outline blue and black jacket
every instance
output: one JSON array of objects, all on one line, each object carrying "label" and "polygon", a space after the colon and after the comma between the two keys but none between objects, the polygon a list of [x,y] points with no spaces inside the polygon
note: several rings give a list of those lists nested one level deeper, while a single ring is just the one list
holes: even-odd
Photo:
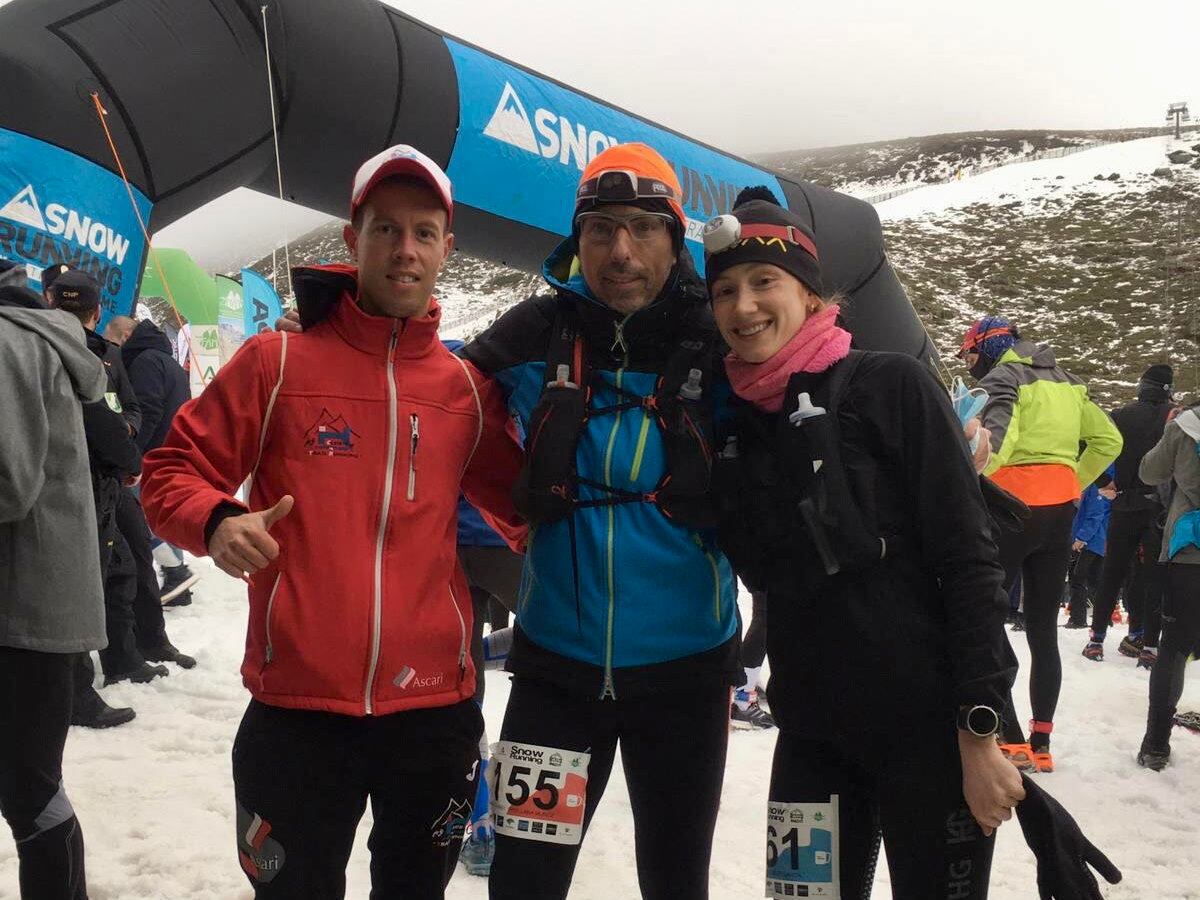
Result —
[{"label": "blue and black jacket", "polygon": [[[1086,488],[1081,496],[1080,503],[1073,523],[1072,530],[1074,539],[1083,541],[1089,551],[1099,556],[1105,556],[1107,531],[1110,515],[1111,501],[1100,495],[1098,483],[1093,483]],[[1107,480],[1115,479],[1115,465],[1110,465],[1106,472]]]},{"label": "blue and black jacket", "polygon": [[[517,613],[517,630],[508,668],[515,674],[541,678],[594,697],[621,697],[695,687],[700,682],[730,684],[740,679],[737,658],[736,585],[729,562],[715,547],[714,532],[674,522],[650,501],[578,507],[567,517],[531,528]],[[665,447],[658,421],[643,408],[597,411],[654,395],[666,365],[684,333],[705,333],[712,355],[707,370],[715,374],[700,400],[714,410],[730,395],[720,362],[721,345],[702,284],[684,253],[657,302],[625,317],[595,299],[580,274],[573,243],[567,240],[548,258],[543,272],[554,293],[534,296],[520,303],[464,348],[463,355],[504,387],[511,411],[534,440],[529,421],[546,385],[555,375],[545,370],[562,302],[572,303],[590,375],[590,413],[580,432],[575,458],[580,500],[601,500],[612,493],[586,484],[590,481],[627,494],[647,495],[659,487],[668,468]]]}]

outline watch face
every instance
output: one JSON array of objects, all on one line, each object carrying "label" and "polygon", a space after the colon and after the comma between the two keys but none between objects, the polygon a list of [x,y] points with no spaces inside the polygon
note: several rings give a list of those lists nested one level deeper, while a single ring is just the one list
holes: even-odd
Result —
[{"label": "watch face", "polygon": [[987,706],[975,706],[969,712],[967,718],[968,730],[979,736],[990,736],[998,730],[999,718],[996,712]]}]

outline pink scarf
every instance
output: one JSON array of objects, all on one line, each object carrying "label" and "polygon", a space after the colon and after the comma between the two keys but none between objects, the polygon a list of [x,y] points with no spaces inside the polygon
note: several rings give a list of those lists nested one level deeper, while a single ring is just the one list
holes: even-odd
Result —
[{"label": "pink scarf", "polygon": [[787,384],[792,375],[798,372],[819,373],[849,354],[851,334],[836,324],[838,306],[830,305],[808,318],[794,336],[769,359],[761,363],[747,363],[731,352],[725,357],[726,371],[735,393],[764,412],[777,412],[781,409]]}]

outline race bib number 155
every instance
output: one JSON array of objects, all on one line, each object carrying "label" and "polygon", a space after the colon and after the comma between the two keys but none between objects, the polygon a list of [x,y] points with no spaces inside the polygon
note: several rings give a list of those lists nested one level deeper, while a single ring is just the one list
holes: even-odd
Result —
[{"label": "race bib number 155", "polygon": [[586,801],[587,772],[591,755],[583,752],[504,741],[493,744],[488,774],[493,821],[497,832],[517,838],[571,845],[581,842]]}]

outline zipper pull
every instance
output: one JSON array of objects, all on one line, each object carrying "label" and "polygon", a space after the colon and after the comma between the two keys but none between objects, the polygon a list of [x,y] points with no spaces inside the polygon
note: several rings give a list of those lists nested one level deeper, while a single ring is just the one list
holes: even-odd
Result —
[{"label": "zipper pull", "polygon": [[616,699],[615,691],[611,672],[606,672],[602,692],[600,696],[600,700],[609,699]]},{"label": "zipper pull", "polygon": [[416,413],[410,413],[410,459],[406,498],[409,502],[415,499],[416,472],[415,464],[419,443],[419,420]]}]

